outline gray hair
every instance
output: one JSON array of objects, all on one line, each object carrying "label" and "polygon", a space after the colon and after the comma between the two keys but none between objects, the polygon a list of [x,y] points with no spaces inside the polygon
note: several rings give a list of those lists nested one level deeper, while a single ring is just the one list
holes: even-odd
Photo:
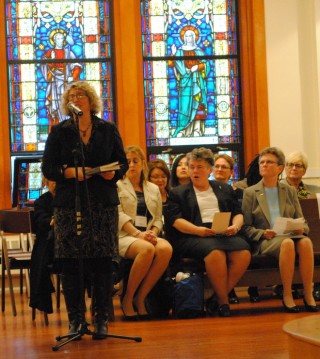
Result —
[{"label": "gray hair", "polygon": [[199,148],[196,148],[191,151],[193,152],[191,152],[186,155],[188,164],[189,165],[190,160],[197,160],[195,161],[203,160],[207,162],[211,167],[214,165],[214,161],[213,154],[211,150],[203,147]]},{"label": "gray hair", "polygon": [[259,155],[259,162],[261,158],[261,157],[267,154],[271,154],[275,156],[277,159],[277,164],[280,165],[285,165],[285,156],[282,150],[277,147],[267,147],[262,150]]}]

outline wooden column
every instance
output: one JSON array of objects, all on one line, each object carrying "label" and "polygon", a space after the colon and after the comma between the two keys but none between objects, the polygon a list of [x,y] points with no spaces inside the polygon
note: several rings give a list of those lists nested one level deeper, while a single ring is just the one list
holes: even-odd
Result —
[{"label": "wooden column", "polygon": [[117,124],[125,145],[135,144],[141,146],[145,151],[146,147],[146,143],[144,104],[142,47],[141,36],[140,1],[118,0],[114,2],[115,43],[116,69],[116,90],[117,112]]},{"label": "wooden column", "polygon": [[245,164],[246,168],[256,154],[258,154],[263,147],[269,146],[270,141],[269,134],[268,94],[267,79],[266,52],[264,10],[264,0],[239,0],[239,7],[240,50],[241,66],[242,100],[244,143],[244,150]]}]

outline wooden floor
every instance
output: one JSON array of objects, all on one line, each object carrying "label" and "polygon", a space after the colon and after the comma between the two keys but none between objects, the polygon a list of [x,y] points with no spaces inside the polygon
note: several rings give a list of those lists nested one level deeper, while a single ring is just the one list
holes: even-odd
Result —
[{"label": "wooden floor", "polygon": [[[9,296],[6,297],[6,311],[1,313],[0,333],[0,358],[28,358],[37,359],[58,357],[62,358],[142,358],[225,358],[288,359],[288,339],[282,328],[285,322],[315,314],[303,312],[296,314],[288,314],[283,312],[280,300],[273,297],[271,290],[266,290],[261,293],[264,299],[261,303],[251,304],[244,290],[237,290],[242,302],[231,306],[233,316],[229,318],[205,318],[190,320],[179,320],[173,319],[131,323],[123,321],[119,305],[119,298],[114,298],[116,321],[109,324],[109,333],[130,336],[139,336],[143,338],[141,343],[128,340],[110,338],[100,341],[93,341],[89,335],[84,335],[81,341],[69,343],[55,352],[51,348],[58,343],[55,340],[56,336],[67,334],[67,319],[63,297],[60,310],[49,315],[49,326],[45,326],[42,313],[38,312],[36,319],[33,323],[27,297],[16,292],[16,298],[18,313],[17,317],[12,316]],[[302,305],[302,300],[298,300],[297,304]]]}]

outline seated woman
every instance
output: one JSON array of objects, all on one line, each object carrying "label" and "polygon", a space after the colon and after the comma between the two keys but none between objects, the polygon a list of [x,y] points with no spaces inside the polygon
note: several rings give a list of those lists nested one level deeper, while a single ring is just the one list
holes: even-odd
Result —
[{"label": "seated woman", "polygon": [[145,301],[146,297],[165,271],[172,255],[172,246],[165,240],[158,237],[163,225],[162,222],[162,204],[160,192],[158,186],[147,181],[148,174],[148,170],[144,154],[141,148],[137,146],[128,146],[125,151],[129,167],[125,178],[117,182],[120,202],[119,209],[119,253],[121,257],[132,259],[133,261],[128,280],[126,291],[122,301],[122,308],[125,319],[129,320],[148,319],[149,315],[145,306]]},{"label": "seated woman", "polygon": [[182,184],[186,184],[190,182],[190,178],[188,170],[187,162],[187,158],[185,154],[178,154],[174,159],[172,164],[171,173],[171,177],[170,184],[172,188]]},{"label": "seated woman", "polygon": [[[234,162],[233,158],[226,154],[218,154],[214,156],[214,162],[213,173],[215,180],[228,184],[233,175],[234,169]],[[234,186],[233,186],[236,196],[240,203],[241,201],[242,203],[243,191],[243,190]]]},{"label": "seated woman", "polygon": [[170,171],[166,163],[161,159],[155,159],[153,160],[148,162],[148,166],[149,170],[148,175],[148,180],[158,186],[160,191],[163,206],[164,205],[166,205],[168,201],[168,195],[171,187],[169,183],[170,183]]},{"label": "seated woman", "polygon": [[[203,148],[197,148],[187,155],[189,171],[191,182],[177,187],[170,191],[168,209],[165,216],[166,226],[171,227],[170,238],[175,254],[204,262],[208,278],[215,292],[218,302],[218,312],[220,316],[225,317],[230,316],[230,308],[228,302],[228,294],[240,279],[250,263],[251,256],[249,244],[238,233],[244,223],[240,205],[231,186],[220,182],[208,180],[213,168],[213,155],[210,149]],[[211,227],[214,214],[218,212],[231,212],[230,224],[224,232],[218,235]]]},{"label": "seated woman", "polygon": [[282,182],[294,187],[296,189],[297,193],[299,199],[304,199],[309,198],[311,193],[320,193],[320,187],[313,185],[309,185],[303,182],[302,178],[306,173],[308,166],[308,159],[306,155],[302,152],[293,152],[287,156],[286,161],[285,168],[286,178],[280,182]]},{"label": "seated woman", "polygon": [[[169,182],[170,184],[170,171],[166,163],[161,159],[156,159],[148,162],[149,173],[148,171],[148,180],[152,183],[156,184],[159,188],[161,196],[162,202],[162,206],[163,214],[166,210],[168,204],[169,192],[171,188]],[[162,234],[164,235],[165,229],[163,228]],[[165,228],[165,223],[164,226]]]},{"label": "seated woman", "polygon": [[[297,151],[290,154],[286,157],[286,163],[285,168],[286,178],[280,181],[294,187],[296,189],[297,193],[299,199],[305,199],[310,197],[311,193],[320,193],[320,187],[315,185],[310,185],[303,182],[302,178],[306,173],[308,166],[308,158],[303,152]],[[320,283],[315,283],[313,293],[314,298],[318,301],[320,300]],[[296,296],[299,297],[299,293],[297,290],[300,286],[292,286],[295,288],[294,295],[296,292]]]},{"label": "seated woman", "polygon": [[244,194],[242,208],[244,214],[245,224],[243,229],[248,239],[252,241],[255,253],[259,253],[275,257],[279,260],[279,265],[283,288],[283,304],[285,311],[292,313],[296,313],[300,310],[295,304],[291,289],[295,265],[296,256],[299,255],[299,267],[304,288],[304,302],[306,310],[310,312],[314,312],[318,311],[312,292],[314,258],[312,242],[306,235],[309,229],[306,223],[298,230],[291,235],[279,235],[272,229],[277,217],[296,218],[304,217],[303,216],[296,191],[290,186],[285,185],[279,182],[279,178],[283,171],[285,163],[285,158],[283,152],[279,149],[275,147],[264,148],[260,154],[260,158],[259,163],[262,180],[255,185],[244,190]]}]

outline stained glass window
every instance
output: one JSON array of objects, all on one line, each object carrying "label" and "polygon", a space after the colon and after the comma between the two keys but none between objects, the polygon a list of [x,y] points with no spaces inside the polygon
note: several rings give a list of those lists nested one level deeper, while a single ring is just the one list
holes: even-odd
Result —
[{"label": "stained glass window", "polygon": [[13,164],[13,177],[12,200],[13,206],[25,207],[26,206],[32,206],[35,200],[42,194],[48,190],[43,183],[41,168],[41,156],[31,156],[33,157],[24,156],[22,157],[14,157]]},{"label": "stained glass window", "polygon": [[11,135],[11,153],[27,153],[43,151],[46,139],[52,125],[65,119],[60,110],[60,97],[67,85],[77,80],[85,80],[90,82],[101,96],[104,106],[102,118],[113,121],[112,84],[112,68],[110,22],[109,16],[111,1],[105,0],[5,0],[6,22],[7,54],[9,78],[9,106]]},{"label": "stained glass window", "polygon": [[144,66],[144,85],[146,132],[146,142],[148,153],[151,157],[162,157],[170,164],[174,153],[187,152],[194,147],[207,146],[215,152],[227,151],[235,160],[235,169],[237,178],[242,148],[240,96],[239,61],[237,30],[237,12],[235,0],[148,0],[141,0],[142,35]]}]

